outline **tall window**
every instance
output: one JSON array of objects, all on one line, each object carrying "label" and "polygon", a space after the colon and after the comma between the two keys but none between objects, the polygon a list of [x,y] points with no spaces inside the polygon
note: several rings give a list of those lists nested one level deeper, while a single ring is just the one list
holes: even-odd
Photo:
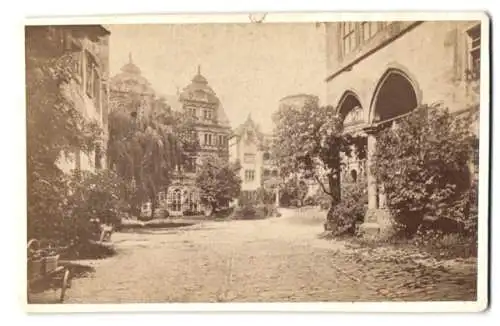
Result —
[{"label": "tall window", "polygon": [[95,169],[99,170],[102,169],[102,150],[100,145],[97,145],[95,149]]},{"label": "tall window", "polygon": [[190,116],[195,118],[196,116],[196,108],[192,107],[194,108],[190,108],[189,111]]},{"label": "tall window", "polygon": [[212,134],[206,133],[204,136],[204,144],[207,145],[212,145]]},{"label": "tall window", "polygon": [[93,74],[94,62],[92,57],[87,51],[85,57],[86,61],[85,67],[86,79],[85,88],[86,94],[90,97],[94,96],[93,95],[93,82],[94,84]]},{"label": "tall window", "polygon": [[377,22],[373,22],[365,21],[361,23],[361,29],[363,43],[369,40],[378,32],[379,28],[379,23]]},{"label": "tall window", "polygon": [[469,37],[469,73],[471,74],[470,78],[479,79],[480,75],[480,53],[481,37],[480,24],[471,29],[467,32]]},{"label": "tall window", "polygon": [[167,196],[168,208],[173,211],[180,211],[182,206],[182,198],[180,189],[175,189],[172,191],[167,192]]},{"label": "tall window", "polygon": [[101,90],[100,78],[98,70],[96,65],[94,65],[93,70],[93,99],[97,113],[100,114],[101,108],[100,106]]},{"label": "tall window", "polygon": [[86,80],[85,85],[85,91],[88,96],[93,99],[97,110],[100,114],[100,104],[99,106],[101,88],[100,83],[100,78],[98,68],[98,66],[95,61],[91,54],[87,50],[85,53],[86,64],[85,62],[85,76]]},{"label": "tall window", "polygon": [[224,144],[225,146],[225,137],[223,135],[219,135],[219,145],[223,146]]},{"label": "tall window", "polygon": [[342,35],[342,47],[344,55],[349,53],[355,49],[357,45],[356,39],[355,26],[356,22],[343,22],[342,25],[341,31]]},{"label": "tall window", "polygon": [[245,180],[248,181],[254,181],[255,177],[255,171],[253,170],[245,170]]}]

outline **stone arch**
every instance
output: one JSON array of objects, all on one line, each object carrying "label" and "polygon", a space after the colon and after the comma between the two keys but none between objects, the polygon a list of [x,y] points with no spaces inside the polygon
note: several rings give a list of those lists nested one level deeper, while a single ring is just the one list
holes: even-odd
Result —
[{"label": "stone arch", "polygon": [[396,68],[390,68],[386,70],[377,83],[371,100],[369,114],[369,123],[371,124],[392,119],[407,113],[418,107],[421,101],[421,91],[413,77],[400,67]]},{"label": "stone arch", "polygon": [[337,112],[342,118],[343,123],[347,125],[357,124],[363,122],[363,107],[361,103],[360,97],[352,90],[347,90],[341,96],[337,106]]}]

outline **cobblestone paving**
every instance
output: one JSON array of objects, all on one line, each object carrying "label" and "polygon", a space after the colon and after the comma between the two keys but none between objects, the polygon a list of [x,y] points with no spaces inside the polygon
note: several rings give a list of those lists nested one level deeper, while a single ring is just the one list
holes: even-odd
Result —
[{"label": "cobblestone paving", "polygon": [[460,269],[432,268],[423,266],[411,260],[398,262],[388,259],[370,259],[370,255],[348,249],[340,242],[319,239],[318,234],[321,230],[321,225],[316,223],[294,223],[292,217],[255,221],[212,222],[175,230],[160,230],[138,233],[118,233],[112,236],[120,254],[97,263],[95,272],[85,278],[75,279],[72,288],[67,291],[67,303],[129,303],[194,302],[236,302],[355,301],[406,300],[410,301],[431,300],[475,300],[475,264],[463,264]]}]

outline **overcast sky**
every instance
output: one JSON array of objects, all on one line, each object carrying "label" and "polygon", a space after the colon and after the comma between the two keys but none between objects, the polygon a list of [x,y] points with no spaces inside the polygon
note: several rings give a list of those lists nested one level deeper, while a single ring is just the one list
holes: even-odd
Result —
[{"label": "overcast sky", "polygon": [[232,126],[236,127],[246,119],[250,111],[253,119],[266,131],[272,131],[271,114],[277,109],[279,98],[296,93],[312,93],[324,99],[326,70],[325,38],[321,28],[317,28],[314,23],[276,24],[267,24],[218,24],[166,25],[113,25],[108,27],[111,32],[110,49],[110,67],[112,75],[118,73],[131,54],[134,62],[159,94],[175,95],[177,86],[182,90],[196,73],[197,66],[201,64],[201,71],[222,102]]}]

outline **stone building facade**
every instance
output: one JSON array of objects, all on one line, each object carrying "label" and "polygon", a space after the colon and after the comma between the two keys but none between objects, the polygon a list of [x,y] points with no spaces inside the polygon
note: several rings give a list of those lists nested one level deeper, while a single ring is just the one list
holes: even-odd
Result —
[{"label": "stone building facade", "polygon": [[480,21],[400,21],[390,22],[360,21],[356,22],[325,23],[327,39],[327,102],[334,107],[344,118],[345,132],[357,133],[366,137],[367,158],[351,159],[348,163],[344,178],[366,177],[368,197],[368,210],[364,225],[364,229],[379,229],[384,223],[384,219],[379,217],[387,216],[383,188],[368,169],[376,143],[379,127],[397,119],[422,104],[441,103],[451,111],[459,113],[479,105],[479,90],[481,30]]},{"label": "stone building facade", "polygon": [[79,149],[75,149],[74,154],[67,157],[61,157],[57,164],[63,171],[68,172],[74,169],[93,171],[106,168],[105,147],[107,142],[109,91],[108,85],[109,75],[109,42],[110,32],[101,25],[90,25],[68,26],[50,26],[46,27],[53,36],[53,40],[61,47],[61,52],[70,54],[74,73],[70,82],[62,86],[63,94],[74,103],[75,107],[82,113],[85,119],[96,122],[105,134],[102,141],[92,153],[87,154]]},{"label": "stone building facade", "polygon": [[239,162],[241,166],[240,175],[242,182],[241,189],[243,197],[251,198],[255,196],[257,190],[265,185],[266,181],[278,177],[278,169],[272,158],[270,151],[270,147],[272,139],[271,135],[263,133],[258,126],[253,120],[249,114],[247,120],[233,131],[229,139],[229,156],[231,162]]},{"label": "stone building facade", "polygon": [[216,93],[210,86],[206,78],[201,73],[199,65],[197,72],[190,82],[178,95],[178,103],[169,103],[173,109],[177,107],[194,120],[192,133],[198,138],[200,149],[190,157],[190,162],[179,169],[171,185],[166,192],[159,194],[159,201],[164,211],[168,211],[170,216],[177,216],[203,213],[205,209],[200,200],[199,193],[195,183],[195,178],[198,166],[202,163],[204,157],[216,156],[228,161],[229,154],[228,143],[231,128],[223,106]]},{"label": "stone building facade", "polygon": [[[161,216],[178,216],[196,214],[202,214],[205,208],[200,201],[199,192],[195,184],[195,179],[197,168],[202,162],[203,158],[209,155],[215,155],[227,160],[229,155],[228,148],[228,139],[231,129],[223,107],[214,90],[210,87],[206,78],[202,75],[199,66],[197,73],[192,79],[190,83],[175,95],[165,96],[159,96],[150,83],[142,74],[140,68],[134,64],[130,55],[129,62],[121,68],[121,72],[112,78],[111,87],[111,105],[117,109],[127,109],[136,117],[137,121],[141,121],[158,108],[158,103],[163,103],[175,113],[186,113],[193,121],[192,134],[197,137],[200,145],[200,150],[193,154],[183,166],[176,167],[173,175],[173,179],[168,189],[158,192],[158,205],[156,212]],[[142,205],[142,215],[149,216],[151,209],[151,203],[147,202]],[[126,106],[120,106],[121,102],[131,104]]]}]

